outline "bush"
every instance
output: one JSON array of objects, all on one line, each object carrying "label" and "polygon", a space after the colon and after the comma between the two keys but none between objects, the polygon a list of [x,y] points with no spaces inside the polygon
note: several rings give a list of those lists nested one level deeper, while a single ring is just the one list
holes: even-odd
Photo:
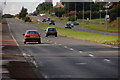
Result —
[{"label": "bush", "polygon": [[25,17],[24,20],[26,22],[32,22],[30,18],[29,17]]},{"label": "bush", "polygon": [[71,21],[76,21],[77,20],[77,16],[73,15],[69,17],[68,20]]}]

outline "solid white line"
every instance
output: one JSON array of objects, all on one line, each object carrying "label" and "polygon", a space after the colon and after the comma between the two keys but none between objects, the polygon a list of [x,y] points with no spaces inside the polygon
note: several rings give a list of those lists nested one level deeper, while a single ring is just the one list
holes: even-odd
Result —
[{"label": "solid white line", "polygon": [[10,29],[10,25],[8,24],[9,31],[11,35],[17,46],[19,46],[19,44],[17,42]]}]

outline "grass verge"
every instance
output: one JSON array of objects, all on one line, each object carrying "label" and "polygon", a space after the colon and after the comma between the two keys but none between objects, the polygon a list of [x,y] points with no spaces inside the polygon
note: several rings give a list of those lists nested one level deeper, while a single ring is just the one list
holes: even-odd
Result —
[{"label": "grass verge", "polygon": [[118,40],[118,36],[105,35],[93,33],[84,32],[82,31],[78,31],[70,29],[61,28],[59,27],[53,26],[46,24],[45,24],[41,22],[38,24],[44,27],[40,28],[41,29],[46,29],[48,27],[53,27],[57,28],[58,32],[58,34],[64,36],[73,38],[83,40],[94,42],[98,43],[107,44],[120,44],[120,41]]},{"label": "grass verge", "polygon": [[105,35],[93,33],[84,32],[82,31],[78,31],[70,29],[61,28],[59,27],[46,24],[45,24],[41,22],[34,21],[30,23],[36,23],[40,25],[41,26],[42,26],[40,29],[44,30],[48,27],[53,27],[57,28],[58,34],[59,35],[73,38],[77,39],[82,40],[93,42],[105,44],[120,44],[120,39],[119,41],[118,36]]},{"label": "grass verge", "polygon": [[[102,20],[103,23],[106,21],[103,18],[101,20],[100,19],[93,19],[91,20],[92,22],[90,23],[90,22],[86,22],[86,21],[83,22],[83,21],[78,19],[77,22],[79,22],[81,24],[77,27],[82,26],[82,27],[86,27],[92,29],[93,30],[103,31],[103,32],[114,32],[117,33],[120,32],[120,30],[118,29],[118,25],[117,24],[118,24],[118,22],[115,23],[114,21],[115,24],[114,27],[112,25],[110,25],[110,23],[108,23],[106,28],[106,24],[102,24],[102,23],[99,24],[99,22],[101,22],[101,20]],[[50,15],[45,16],[47,17],[49,16],[49,17],[52,17],[53,20],[55,20],[56,22],[67,23],[67,22],[70,22],[68,21],[67,17],[59,18],[54,16],[50,16]],[[96,22],[96,23],[92,23],[92,22]],[[118,19],[119,20],[119,19]],[[96,24],[97,23],[97,24]]]}]

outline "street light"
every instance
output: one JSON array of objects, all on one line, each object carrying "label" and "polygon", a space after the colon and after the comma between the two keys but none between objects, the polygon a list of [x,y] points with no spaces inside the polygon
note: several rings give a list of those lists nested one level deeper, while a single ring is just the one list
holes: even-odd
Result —
[{"label": "street light", "polygon": [[109,6],[105,6],[106,10],[105,9],[106,15],[105,16],[106,26],[106,30],[108,27],[108,22],[107,22],[109,18],[108,12],[107,8],[108,10]]},{"label": "street light", "polygon": [[102,21],[101,16],[101,12],[104,11],[100,9],[99,11],[100,13],[100,24]]},{"label": "street light", "polygon": [[83,2],[83,22],[84,20],[84,0]]}]

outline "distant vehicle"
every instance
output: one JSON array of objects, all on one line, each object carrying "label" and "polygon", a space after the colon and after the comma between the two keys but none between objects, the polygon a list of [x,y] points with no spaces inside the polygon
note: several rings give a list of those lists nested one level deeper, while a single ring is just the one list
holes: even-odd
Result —
[{"label": "distant vehicle", "polygon": [[50,21],[52,19],[49,17],[45,20]]},{"label": "distant vehicle", "polygon": [[52,27],[48,27],[45,31],[46,31],[46,37],[48,37],[50,35],[55,35],[56,38],[57,36],[57,32],[56,28]]},{"label": "distant vehicle", "polygon": [[65,26],[65,28],[66,28],[70,29],[74,26],[72,25],[69,23],[68,22]]},{"label": "distant vehicle", "polygon": [[26,42],[39,42],[37,43],[41,44],[41,37],[38,31],[36,30],[28,30],[24,33],[26,34],[23,34],[24,38],[24,44],[26,44]]},{"label": "distant vehicle", "polygon": [[69,24],[73,27],[74,27],[74,24],[71,22],[66,23]]},{"label": "distant vehicle", "polygon": [[55,21],[54,20],[50,20],[49,25],[55,25]]},{"label": "distant vehicle", "polygon": [[79,23],[77,22],[72,22],[73,25],[79,25]]},{"label": "distant vehicle", "polygon": [[46,22],[46,19],[43,19],[42,22]]}]

